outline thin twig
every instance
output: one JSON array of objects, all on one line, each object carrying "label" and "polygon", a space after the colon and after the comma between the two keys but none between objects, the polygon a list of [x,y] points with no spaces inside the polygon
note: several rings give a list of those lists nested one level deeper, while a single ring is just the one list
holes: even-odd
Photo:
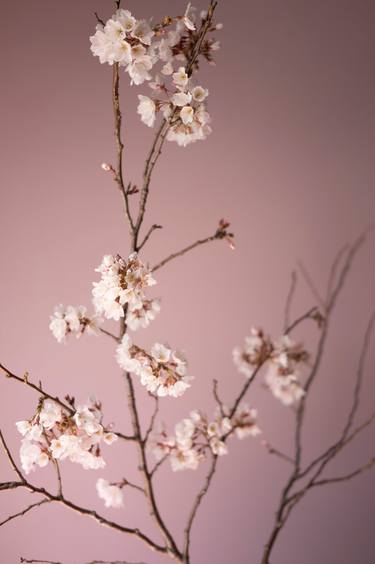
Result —
[{"label": "thin twig", "polygon": [[278,449],[277,449],[270,444],[268,443],[269,442],[264,440],[262,443],[268,452],[269,454],[274,455],[280,458],[285,461],[294,465],[294,460],[291,456],[287,455]]},{"label": "thin twig", "polygon": [[324,308],[325,303],[319,292],[316,287],[314,282],[310,274],[307,270],[304,264],[300,261],[298,261],[297,264],[302,275],[306,283],[310,289],[315,298],[322,308],[323,306]]},{"label": "thin twig", "polygon": [[189,562],[189,554],[191,533],[191,529],[199,507],[204,497],[207,493],[209,489],[211,482],[216,470],[217,462],[217,455],[212,455],[211,463],[203,486],[197,495],[195,499],[188,518],[184,533],[184,562]]},{"label": "thin twig", "polygon": [[297,285],[297,275],[296,271],[293,270],[291,274],[291,280],[285,307],[284,318],[284,333],[286,334],[288,328],[290,324],[290,318],[292,302],[293,300]]},{"label": "thin twig", "polygon": [[145,434],[144,439],[144,443],[146,444],[149,438],[149,437],[153,430],[156,418],[158,414],[159,410],[159,397],[155,395],[153,395],[154,401],[154,403],[155,401],[153,414],[152,414],[149,426]]},{"label": "thin twig", "polygon": [[102,328],[99,328],[100,332],[110,337],[118,343],[120,342],[120,340],[117,336],[106,330]]},{"label": "thin twig", "polygon": [[346,481],[347,481],[372,468],[375,464],[375,456],[370,461],[365,464],[357,469],[346,475],[330,478],[320,480],[316,481],[312,484],[313,487],[318,486]]},{"label": "thin twig", "polygon": [[68,411],[72,415],[74,415],[75,411],[72,407],[61,401],[57,396],[53,396],[46,392],[42,389],[41,385],[37,386],[28,380],[28,373],[23,378],[18,376],[13,373],[2,364],[0,362],[0,368],[5,374],[7,378],[13,379],[31,388],[36,391],[40,394],[46,399],[50,399],[57,403],[63,408]]},{"label": "thin twig", "polygon": [[44,504],[49,503],[50,503],[50,500],[46,499],[44,499],[40,501],[30,505],[23,510],[17,513],[10,516],[1,522],[0,523],[0,527],[4,525],[10,521],[19,517],[23,516],[31,510]]},{"label": "thin twig", "polygon": [[162,229],[162,226],[157,224],[153,224],[155,225],[152,225],[141,244],[138,247],[138,251],[140,251],[147,242],[153,232],[154,231],[158,229]]},{"label": "thin twig", "polygon": [[62,564],[62,562],[53,561],[47,560],[29,559],[23,558],[25,557],[20,557],[20,563],[29,564]]},{"label": "thin twig", "polygon": [[150,477],[153,477],[154,475],[168,458],[169,458],[169,454],[165,454],[160,460],[158,460],[150,472]]},{"label": "thin twig", "polygon": [[309,319],[313,319],[314,314],[318,312],[318,308],[315,306],[311,308],[306,312],[285,328],[284,333],[286,335],[290,334],[293,330],[305,320]]},{"label": "thin twig", "polygon": [[172,260],[183,255],[197,247],[218,239],[215,233],[215,235],[199,240],[194,243],[189,245],[181,250],[177,252],[173,253],[158,263],[153,267],[152,266],[151,272],[154,272],[159,269]]}]

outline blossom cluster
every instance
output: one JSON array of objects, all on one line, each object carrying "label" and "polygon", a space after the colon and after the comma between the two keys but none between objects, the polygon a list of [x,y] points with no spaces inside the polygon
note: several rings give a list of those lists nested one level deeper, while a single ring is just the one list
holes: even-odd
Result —
[{"label": "blossom cluster", "polygon": [[104,502],[106,507],[118,508],[123,506],[123,496],[121,488],[118,484],[113,484],[102,478],[99,478],[96,483],[96,487],[98,495]]},{"label": "blossom cluster", "polygon": [[276,398],[277,398],[285,405],[289,406],[299,401],[305,394],[303,387],[299,379],[299,366],[308,360],[308,354],[302,344],[293,342],[288,335],[283,335],[279,341],[273,341],[267,336],[265,336],[262,330],[256,328],[252,328],[250,336],[245,338],[245,343],[243,348],[237,347],[233,350],[233,359],[239,370],[249,378],[253,376],[256,370],[264,364],[266,367],[265,380],[266,384]]},{"label": "blossom cluster", "polygon": [[169,348],[163,344],[157,343],[152,346],[150,354],[143,349],[133,344],[131,339],[126,333],[121,342],[117,348],[116,355],[117,361],[121,368],[125,370],[133,373],[140,377],[141,384],[145,386],[150,393],[160,396],[168,396],[177,397],[183,394],[190,385],[189,383],[192,377],[187,375],[187,364],[185,359],[182,354]]},{"label": "blossom cluster", "polygon": [[93,283],[93,304],[98,315],[104,314],[107,319],[118,320],[125,315],[125,306],[127,306],[129,325],[133,330],[139,327],[146,327],[160,309],[159,301],[155,300],[145,300],[144,289],[157,283],[144,265],[139,259],[136,253],[132,253],[126,262],[118,255],[105,255],[100,266],[95,270],[101,274],[101,281]]},{"label": "blossom cluster", "polygon": [[98,23],[95,34],[90,37],[91,45],[91,50],[94,55],[99,57],[100,63],[107,63],[111,65],[117,63],[125,68],[129,75],[132,83],[138,85],[152,78],[150,72],[156,60],[154,47],[151,45],[154,32],[147,21],[143,20],[137,21],[128,10],[118,9],[116,12],[105,24]]},{"label": "blossom cluster", "polygon": [[95,317],[90,319],[87,315],[87,309],[83,306],[73,307],[75,306],[69,306],[65,307],[61,304],[55,307],[54,314],[50,318],[50,323],[49,327],[58,342],[65,342],[66,338],[69,334],[75,334],[78,339],[85,331],[89,334],[98,336],[100,319]]},{"label": "blossom cluster", "polygon": [[228,450],[226,439],[234,433],[240,439],[249,436],[255,437],[261,432],[257,424],[257,413],[255,409],[251,409],[245,404],[241,404],[231,417],[224,406],[216,412],[214,420],[210,422],[199,410],[192,411],[189,417],[176,424],[174,436],[168,436],[163,430],[154,440],[153,451],[156,458],[160,460],[165,456],[169,456],[172,470],[196,469],[209,451],[216,456],[221,456],[227,454]]},{"label": "blossom cluster", "polygon": [[23,470],[27,474],[38,466],[43,467],[47,465],[50,460],[61,460],[68,459],[81,465],[86,469],[97,469],[105,467],[105,462],[101,455],[100,448],[101,441],[109,445],[117,439],[117,435],[106,430],[102,424],[101,405],[95,402],[69,409],[62,406],[56,401],[49,399],[45,399],[40,402],[36,414],[29,420],[21,420],[16,423],[17,429],[23,437],[20,449],[20,457]]},{"label": "blossom cluster", "polygon": [[[92,53],[99,58],[101,63],[118,64],[124,67],[130,76],[132,84],[139,85],[147,81],[154,92],[153,97],[139,95],[138,112],[143,123],[150,127],[154,125],[157,113],[160,111],[169,126],[167,140],[176,141],[180,146],[185,146],[194,141],[205,139],[211,131],[210,118],[205,105],[209,90],[193,82],[192,74],[198,67],[198,61],[196,57],[196,44],[200,43],[199,53],[212,63],[214,52],[219,49],[219,42],[211,38],[201,41],[200,30],[207,22],[208,12],[201,12],[199,19],[190,4],[185,14],[175,18],[167,17],[159,24],[152,26],[144,20],[137,21],[128,10],[119,9],[104,25],[99,22],[96,32],[90,39]],[[211,32],[222,28],[221,24],[215,25],[211,23],[207,31]],[[152,75],[151,71],[159,61],[161,65],[160,71]]]}]

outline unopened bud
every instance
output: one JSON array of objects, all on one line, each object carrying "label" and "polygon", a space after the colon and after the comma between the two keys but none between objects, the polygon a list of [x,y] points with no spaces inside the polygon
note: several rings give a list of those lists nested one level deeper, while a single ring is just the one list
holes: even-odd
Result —
[{"label": "unopened bud", "polygon": [[102,163],[101,166],[102,170],[106,172],[110,172],[112,168],[109,164],[105,163]]}]

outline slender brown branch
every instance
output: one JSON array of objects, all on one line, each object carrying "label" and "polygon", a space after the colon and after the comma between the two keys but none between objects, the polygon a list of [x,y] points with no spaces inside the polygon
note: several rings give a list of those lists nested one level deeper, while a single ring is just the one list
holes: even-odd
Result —
[{"label": "slender brown branch", "polygon": [[21,482],[11,481],[13,482],[6,482],[0,483],[0,491],[4,491],[18,488],[19,487],[24,487],[24,483],[23,481]]},{"label": "slender brown branch", "polygon": [[99,328],[101,333],[102,333],[108,336],[114,340],[118,343],[120,342],[120,340],[117,336],[106,330],[102,328]]},{"label": "slender brown branch", "polygon": [[337,483],[349,480],[363,473],[367,470],[371,469],[375,464],[375,456],[371,460],[362,466],[348,474],[341,476],[314,481],[311,487],[326,485],[326,484]]},{"label": "slender brown branch", "polygon": [[151,417],[149,426],[145,434],[144,439],[144,444],[146,444],[149,438],[149,437],[153,430],[156,418],[158,414],[159,410],[159,397],[157,396],[153,396],[155,404],[153,413]]},{"label": "slender brown branch", "polygon": [[215,379],[213,379],[213,395],[215,400],[219,407],[219,408],[222,415],[223,417],[225,412],[224,409],[224,405],[222,401],[219,396],[218,389],[218,381]]},{"label": "slender brown branch", "polygon": [[98,23],[102,25],[103,27],[105,26],[105,22],[100,18],[97,12],[94,12],[95,17]]},{"label": "slender brown branch", "polygon": [[47,503],[50,503],[50,500],[46,499],[44,499],[40,501],[30,505],[23,510],[17,513],[10,516],[4,520],[0,522],[0,527],[4,525],[10,521],[19,517],[23,516],[30,511],[35,508]]},{"label": "slender brown branch", "polygon": [[164,266],[164,265],[178,257],[180,257],[197,247],[205,244],[212,241],[219,239],[216,234],[211,236],[204,239],[199,240],[194,243],[189,245],[181,250],[177,252],[173,253],[158,263],[153,267],[152,267],[151,271],[154,272]]},{"label": "slender brown branch", "polygon": [[125,185],[123,175],[123,156],[124,144],[122,138],[122,115],[120,107],[119,88],[120,79],[119,68],[119,64],[115,63],[113,67],[112,94],[113,106],[115,125],[115,136],[117,151],[117,163],[115,173],[115,179],[123,196],[125,211],[129,226],[129,230],[132,240],[134,240],[134,230],[135,228],[129,205],[129,192]]},{"label": "slender brown branch", "polygon": [[229,414],[229,419],[231,419],[235,413],[239,405],[243,398],[246,394],[250,386],[265,363],[266,360],[265,360],[259,364],[258,365],[255,369],[252,375],[247,380],[245,384],[241,390],[239,394],[235,400],[233,406],[230,411]]},{"label": "slender brown branch", "polygon": [[183,562],[184,564],[188,564],[190,562],[190,558],[189,553],[190,547],[191,529],[199,507],[204,497],[207,493],[209,489],[211,482],[216,470],[217,462],[217,455],[212,455],[211,463],[203,486],[195,499],[188,518],[184,533],[184,539]]},{"label": "slender brown branch", "polygon": [[289,326],[290,324],[290,318],[292,302],[294,297],[297,285],[297,275],[296,271],[293,270],[291,274],[291,281],[290,286],[287,297],[284,314],[284,333],[286,334]]},{"label": "slender brown branch", "polygon": [[4,451],[5,452],[12,467],[15,472],[18,476],[21,482],[25,485],[26,481],[22,473],[15,462],[13,457],[7,445],[1,430],[0,431],[0,441]]},{"label": "slender brown branch", "polygon": [[153,224],[147,233],[141,244],[138,247],[138,251],[140,251],[147,242],[154,231],[158,229],[162,229],[162,226],[157,224]]},{"label": "slender brown branch", "polygon": [[50,399],[57,403],[63,408],[68,411],[72,415],[74,415],[75,411],[72,407],[65,403],[60,400],[57,396],[53,396],[48,393],[44,391],[41,385],[37,386],[28,380],[28,376],[27,372],[23,378],[18,376],[13,373],[2,364],[0,362],[0,368],[5,374],[7,378],[13,379],[31,388],[35,391],[42,395],[45,399]]},{"label": "slender brown branch", "polygon": [[291,456],[287,455],[278,449],[277,449],[270,444],[266,440],[262,443],[270,455],[274,455],[280,458],[285,461],[294,465],[294,460]]},{"label": "slender brown branch", "polygon": [[297,262],[300,271],[307,285],[310,289],[315,298],[321,307],[324,307],[325,302],[324,301],[316,287],[314,282],[310,274],[307,270],[304,264],[300,261]]},{"label": "slender brown branch", "polygon": [[[310,488],[325,467],[327,458],[323,458],[320,466],[308,483],[303,489],[294,494],[290,493],[294,485],[306,471],[301,472],[302,444],[302,434],[306,405],[309,392],[319,370],[327,337],[330,318],[335,307],[339,296],[343,288],[355,257],[365,238],[366,234],[362,234],[349,250],[335,285],[333,282],[339,262],[336,258],[331,270],[329,286],[331,291],[323,305],[325,318],[314,361],[304,387],[305,394],[300,401],[296,411],[294,468],[282,491],[273,528],[264,549],[262,560],[262,564],[269,564],[269,559],[277,538],[295,506]],[[350,411],[355,413],[357,403],[354,398],[355,409]],[[356,389],[359,394],[360,386],[356,385]],[[348,419],[352,421],[351,414]]]},{"label": "slender brown branch", "polygon": [[311,308],[305,313],[299,317],[293,322],[288,326],[285,327],[284,334],[286,335],[290,334],[294,329],[304,321],[308,319],[313,319],[315,314],[319,311],[317,307],[315,306]]},{"label": "slender brown branch", "polygon": [[150,477],[152,478],[153,476],[163,464],[169,457],[169,454],[165,454],[160,460],[158,460],[150,472]]},{"label": "slender brown branch", "polygon": [[58,486],[58,496],[63,497],[62,480],[62,478],[59,463],[55,458],[53,461],[56,470]]},{"label": "slender brown branch", "polygon": [[62,562],[53,561],[47,560],[29,559],[23,558],[25,557],[20,557],[20,563],[29,564],[62,564]]}]

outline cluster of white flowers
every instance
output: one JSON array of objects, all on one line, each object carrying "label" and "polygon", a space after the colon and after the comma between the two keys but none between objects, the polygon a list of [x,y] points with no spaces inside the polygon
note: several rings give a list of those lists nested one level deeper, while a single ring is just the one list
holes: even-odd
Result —
[{"label": "cluster of white flowers", "polygon": [[128,10],[118,9],[114,15],[108,20],[104,26],[100,23],[97,25],[95,34],[90,37],[91,45],[91,50],[94,55],[99,57],[100,63],[107,63],[111,65],[117,63],[125,68],[131,79],[131,83],[138,85],[152,78],[150,72],[154,64],[157,60],[152,42],[154,32],[148,22],[144,20],[137,21]]},{"label": "cluster of white flowers", "polygon": [[111,484],[106,480],[102,478],[99,478],[96,483],[96,487],[98,495],[104,502],[106,507],[118,508],[123,506],[123,496],[121,488],[116,484]]},{"label": "cluster of white flowers", "polygon": [[144,289],[157,283],[151,274],[139,259],[136,253],[132,253],[126,262],[119,256],[105,255],[100,266],[95,270],[101,274],[101,281],[93,283],[93,303],[98,315],[104,314],[107,319],[118,320],[125,315],[124,307],[127,303],[130,320],[134,328],[147,326],[160,308],[158,304],[145,300]]},{"label": "cluster of white flowers", "polygon": [[294,343],[288,335],[283,335],[279,341],[275,342],[271,341],[260,329],[252,328],[251,335],[245,338],[245,343],[243,349],[236,347],[233,351],[233,359],[239,370],[249,378],[253,375],[255,370],[265,363],[267,367],[265,379],[267,385],[275,397],[279,399],[284,405],[291,405],[299,401],[303,396],[305,392],[299,380],[298,367],[300,364],[306,362],[308,358],[308,354],[300,343]]},{"label": "cluster of white flowers", "polygon": [[189,76],[185,67],[181,66],[175,71],[171,66],[172,90],[168,89],[164,80],[158,75],[150,85],[154,89],[167,96],[162,99],[153,99],[143,95],[139,95],[138,113],[140,114],[142,122],[150,127],[154,125],[157,111],[161,110],[165,119],[169,120],[170,126],[167,136],[168,140],[175,141],[181,146],[185,146],[197,140],[204,140],[211,132],[210,124],[211,119],[204,103],[208,95],[208,90],[198,85],[194,85],[193,81]]},{"label": "cluster of white flowers", "polygon": [[72,409],[75,413],[70,412],[55,401],[47,399],[42,401],[35,414],[31,420],[23,420],[16,423],[17,428],[23,437],[20,449],[21,464],[26,474],[38,467],[46,466],[51,459],[62,460],[67,458],[73,462],[79,463],[86,469],[96,469],[105,467],[105,462],[100,454],[100,444],[102,440],[107,444],[112,444],[118,436],[105,430],[101,422],[102,416],[99,404],[93,403]]},{"label": "cluster of white flowers", "polygon": [[305,392],[299,380],[298,367],[301,363],[306,362],[308,358],[308,354],[300,343],[293,342],[288,335],[284,335],[275,345],[268,364],[268,370],[265,376],[266,383],[276,398],[278,398],[283,404],[288,406],[297,402],[304,396]]},{"label": "cluster of white flowers", "polygon": [[[145,20],[137,21],[128,10],[120,9],[104,24],[98,23],[96,33],[90,38],[92,54],[99,57],[100,62],[112,65],[117,63],[129,73],[132,84],[139,85],[147,81],[155,93],[155,98],[139,95],[138,112],[143,123],[151,127],[155,124],[156,113],[160,111],[170,124],[167,139],[176,142],[183,147],[194,141],[205,139],[211,131],[209,124],[210,118],[205,106],[208,90],[194,83],[190,75],[198,68],[198,61],[192,61],[199,35],[199,27],[204,25],[207,19],[207,12],[201,12],[199,21],[194,8],[189,5],[185,15],[173,18],[167,17],[160,23],[152,26]],[[219,42],[206,37],[200,47],[200,54],[206,58],[209,63],[213,63],[213,53],[219,49]],[[157,62],[161,63],[161,71],[152,77],[151,71]],[[223,28],[221,24],[210,25],[209,32]]]},{"label": "cluster of white flowers", "polygon": [[170,437],[163,431],[154,439],[153,452],[158,460],[165,456],[169,456],[172,470],[197,469],[198,465],[205,457],[208,449],[216,456],[221,456],[228,453],[226,439],[234,433],[241,439],[247,436],[256,436],[261,432],[257,424],[257,411],[249,408],[246,404],[241,404],[231,418],[224,407],[216,412],[214,420],[210,422],[200,411],[196,410],[191,413],[189,418],[184,419],[175,425],[175,435]]},{"label": "cluster of white flowers", "polygon": [[126,334],[117,348],[116,355],[117,361],[120,367],[139,376],[141,382],[149,392],[161,396],[168,396],[177,397],[182,395],[190,385],[189,383],[192,377],[187,375],[187,364],[185,359],[182,354],[172,350],[166,346],[158,343],[154,344],[149,354],[144,350],[133,344],[129,336]]},{"label": "cluster of white flowers", "polygon": [[139,307],[134,307],[133,309],[129,309],[126,319],[127,326],[134,331],[140,328],[145,328],[154,320],[156,316],[160,311],[160,299],[152,299],[148,300],[146,299],[142,301]]},{"label": "cluster of white flowers", "polygon": [[87,309],[83,306],[73,307],[75,306],[69,306],[65,307],[61,304],[55,307],[54,315],[50,317],[50,322],[49,327],[58,342],[64,342],[67,336],[74,333],[78,339],[85,331],[89,334],[94,335],[99,335],[99,327],[100,319],[95,317],[91,319],[87,316]]},{"label": "cluster of white flowers", "polygon": [[235,347],[233,351],[233,359],[239,371],[249,378],[253,375],[255,369],[269,358],[272,348],[270,340],[266,337],[261,329],[252,327],[250,336],[245,337],[244,348]]}]

